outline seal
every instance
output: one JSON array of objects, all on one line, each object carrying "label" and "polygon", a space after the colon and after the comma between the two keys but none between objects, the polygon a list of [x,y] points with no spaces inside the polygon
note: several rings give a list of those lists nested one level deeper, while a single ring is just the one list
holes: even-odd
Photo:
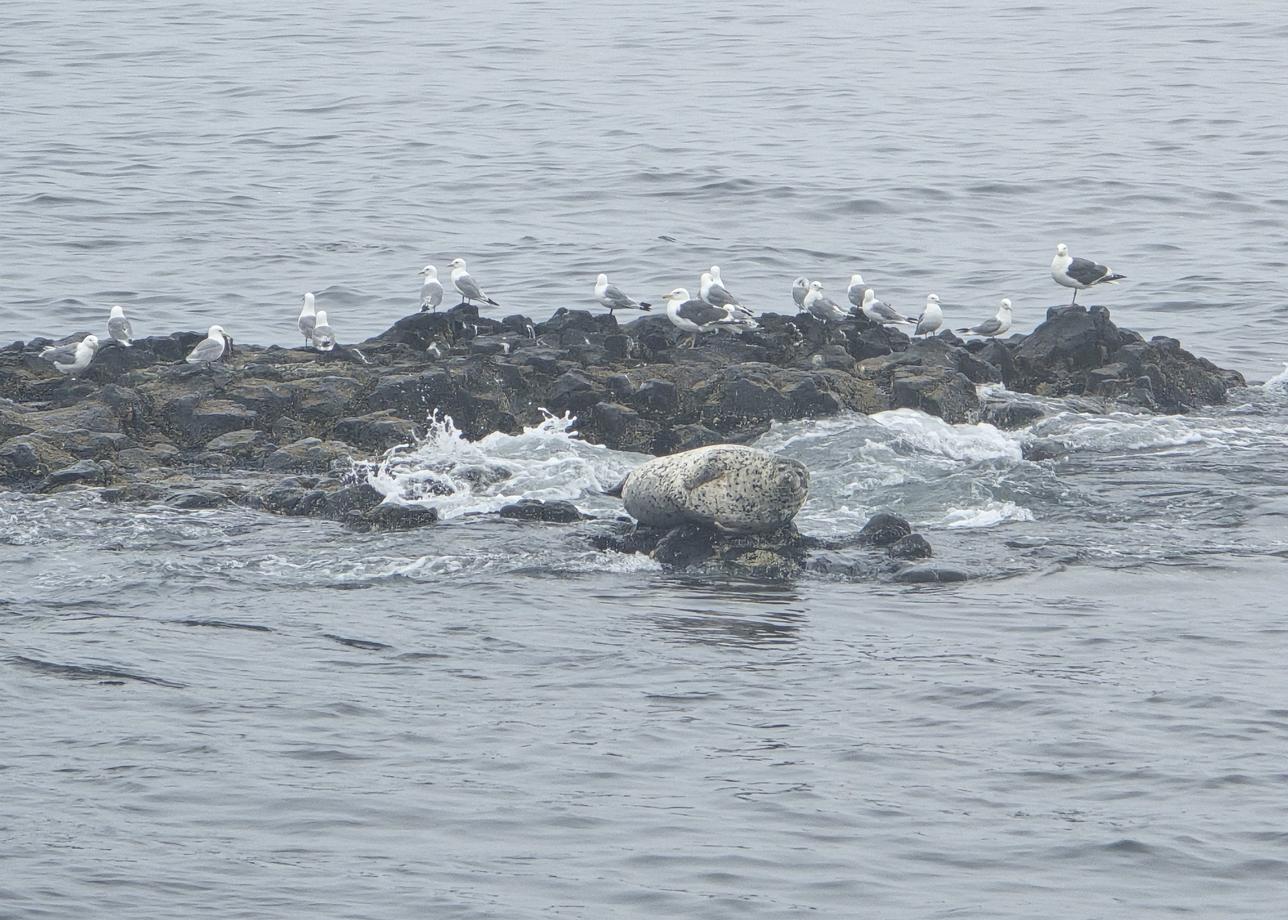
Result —
[{"label": "seal", "polygon": [[626,511],[644,527],[670,528],[684,524],[695,524],[733,533],[759,533],[773,531],[792,521],[808,494],[809,474],[805,466],[796,460],[779,457],[760,449],[735,445],[713,445],[647,461],[633,471],[609,494],[622,497]]}]

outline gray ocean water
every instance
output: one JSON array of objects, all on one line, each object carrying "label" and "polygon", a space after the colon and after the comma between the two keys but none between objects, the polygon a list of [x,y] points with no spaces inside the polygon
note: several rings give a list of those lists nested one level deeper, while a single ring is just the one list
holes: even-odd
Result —
[{"label": "gray ocean water", "polygon": [[[714,261],[745,302],[782,312],[795,274],[824,279],[834,293],[858,270],[886,301],[911,308],[937,290],[956,319],[981,319],[1009,295],[1022,331],[1067,297],[1046,272],[1056,241],[1110,264],[1129,280],[1092,298],[1143,335],[1168,334],[1255,382],[1224,407],[1163,419],[1058,404],[1027,430],[949,425],[911,411],[775,426],[761,446],[806,460],[814,475],[801,529],[820,536],[850,532],[883,507],[908,515],[967,583],[927,587],[817,573],[784,585],[687,578],[588,546],[595,528],[515,524],[487,514],[517,495],[570,499],[601,517],[619,510],[595,492],[642,458],[584,444],[563,420],[469,445],[446,425],[379,475],[407,501],[427,474],[454,482],[439,527],[375,536],[242,510],[196,512],[105,504],[90,494],[0,497],[0,916],[459,918],[1273,917],[1288,911],[1288,619],[1288,399],[1285,266],[1288,262],[1288,12],[1271,2],[1220,5],[766,4],[347,3],[20,2],[0,5],[0,339],[94,329],[120,301],[142,335],[223,324],[240,341],[292,343],[299,293],[314,289],[344,342],[370,336],[416,306],[419,267],[460,255],[508,314],[585,306],[599,270],[643,297],[688,282]],[[1058,459],[1024,460],[1036,440]]]}]

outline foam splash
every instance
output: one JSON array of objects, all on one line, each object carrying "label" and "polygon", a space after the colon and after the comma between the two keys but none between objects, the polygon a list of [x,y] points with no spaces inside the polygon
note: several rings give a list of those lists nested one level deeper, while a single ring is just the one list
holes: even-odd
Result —
[{"label": "foam splash", "polygon": [[444,520],[474,513],[495,512],[505,505],[523,498],[547,500],[576,500],[611,487],[646,457],[583,442],[573,431],[577,420],[569,415],[555,416],[547,413],[541,422],[514,435],[495,432],[471,443],[447,416],[430,418],[427,436],[414,443],[393,448],[377,463],[361,468],[370,483],[392,503],[435,507]]},{"label": "foam splash", "polygon": [[1267,380],[1262,387],[1265,392],[1288,397],[1288,363],[1285,363],[1283,371]]},{"label": "foam splash", "polygon": [[988,501],[984,505],[974,508],[950,508],[939,523],[949,529],[971,529],[992,527],[1011,522],[1030,522],[1036,520],[1032,511],[1011,501]]}]

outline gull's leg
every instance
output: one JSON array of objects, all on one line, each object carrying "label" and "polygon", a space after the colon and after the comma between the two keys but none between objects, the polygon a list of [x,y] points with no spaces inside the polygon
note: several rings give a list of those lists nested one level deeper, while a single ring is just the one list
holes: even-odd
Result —
[{"label": "gull's leg", "polygon": [[1076,303],[1076,296],[1078,292],[1078,288],[1074,288],[1073,299],[1072,297],[1071,305],[1077,304]]}]

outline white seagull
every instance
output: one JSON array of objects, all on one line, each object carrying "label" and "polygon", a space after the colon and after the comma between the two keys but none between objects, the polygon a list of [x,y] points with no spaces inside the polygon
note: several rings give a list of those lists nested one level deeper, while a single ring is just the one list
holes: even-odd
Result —
[{"label": "white seagull", "polygon": [[882,325],[911,323],[912,321],[887,304],[876,299],[874,289],[865,287],[860,307],[864,315],[874,322]]},{"label": "white seagull", "polygon": [[418,274],[425,276],[421,286],[420,301],[420,310],[423,312],[428,310],[435,311],[442,301],[444,296],[444,287],[438,279],[436,267],[431,264],[425,266]]},{"label": "white seagull", "polygon": [[651,304],[646,302],[638,302],[631,298],[615,285],[609,282],[606,273],[600,273],[597,277],[594,290],[596,300],[608,309],[611,316],[615,309],[651,311]]},{"label": "white seagull", "polygon": [[731,308],[749,318],[754,316],[753,311],[741,304],[731,293],[722,282],[719,265],[713,265],[708,272],[703,272],[700,277],[699,298],[715,306]]},{"label": "white seagull", "polygon": [[935,293],[929,293],[927,297],[925,308],[916,320],[915,335],[926,335],[936,332],[942,327],[944,318],[940,303],[940,299]]},{"label": "white seagull", "polygon": [[793,299],[800,309],[804,311],[804,300],[809,290],[810,282],[808,278],[802,276],[796,278],[793,283],[792,292]]},{"label": "white seagull", "polygon": [[312,340],[315,348],[326,353],[333,349],[336,343],[334,333],[328,321],[326,311],[318,311],[316,315],[316,324],[313,331]]},{"label": "white seagull", "polygon": [[731,325],[730,312],[699,300],[691,299],[687,288],[679,287],[664,295],[667,315],[671,323],[682,331],[691,333],[690,348],[694,347],[699,333]]},{"label": "white seagull", "polygon": [[866,287],[862,277],[860,273],[852,273],[847,289],[847,299],[856,307],[861,309],[866,292],[871,289]]},{"label": "white seagull", "polygon": [[315,297],[311,292],[306,292],[303,296],[303,305],[297,321],[297,327],[304,337],[305,341],[305,347],[311,347],[313,343],[313,334],[316,324]]},{"label": "white seagull", "polygon": [[468,272],[466,266],[466,261],[462,258],[456,258],[450,263],[451,273],[451,279],[455,288],[462,296],[462,303],[474,301],[482,301],[495,306],[501,306],[487,295]]},{"label": "white seagull", "polygon": [[107,322],[107,330],[110,338],[121,345],[128,347],[132,345],[132,327],[124,312],[123,307],[115,304],[111,309],[109,318]]},{"label": "white seagull", "polygon": [[76,377],[88,367],[99,347],[99,338],[91,334],[74,345],[43,349],[41,356],[52,362],[56,370],[67,376]]},{"label": "white seagull", "polygon": [[1060,285],[1074,289],[1071,305],[1076,303],[1076,295],[1079,290],[1103,283],[1114,283],[1126,279],[1124,275],[1113,273],[1108,267],[1083,258],[1071,257],[1065,244],[1059,243],[1056,249],[1056,254],[1051,263],[1051,274],[1054,281]]},{"label": "white seagull", "polygon": [[202,365],[209,368],[212,363],[217,361],[224,355],[226,347],[226,334],[221,326],[213,325],[208,329],[208,337],[198,342],[186,358],[187,363],[195,365]]},{"label": "white seagull", "polygon": [[1012,324],[1012,303],[1009,297],[1001,300],[997,313],[994,317],[974,326],[957,330],[958,332],[993,338],[1003,334],[1009,330]]},{"label": "white seagull", "polygon": [[849,317],[848,313],[823,293],[823,284],[818,281],[812,281],[809,286],[808,292],[805,296],[803,305],[805,310],[825,324],[830,321],[837,322],[843,321]]}]

